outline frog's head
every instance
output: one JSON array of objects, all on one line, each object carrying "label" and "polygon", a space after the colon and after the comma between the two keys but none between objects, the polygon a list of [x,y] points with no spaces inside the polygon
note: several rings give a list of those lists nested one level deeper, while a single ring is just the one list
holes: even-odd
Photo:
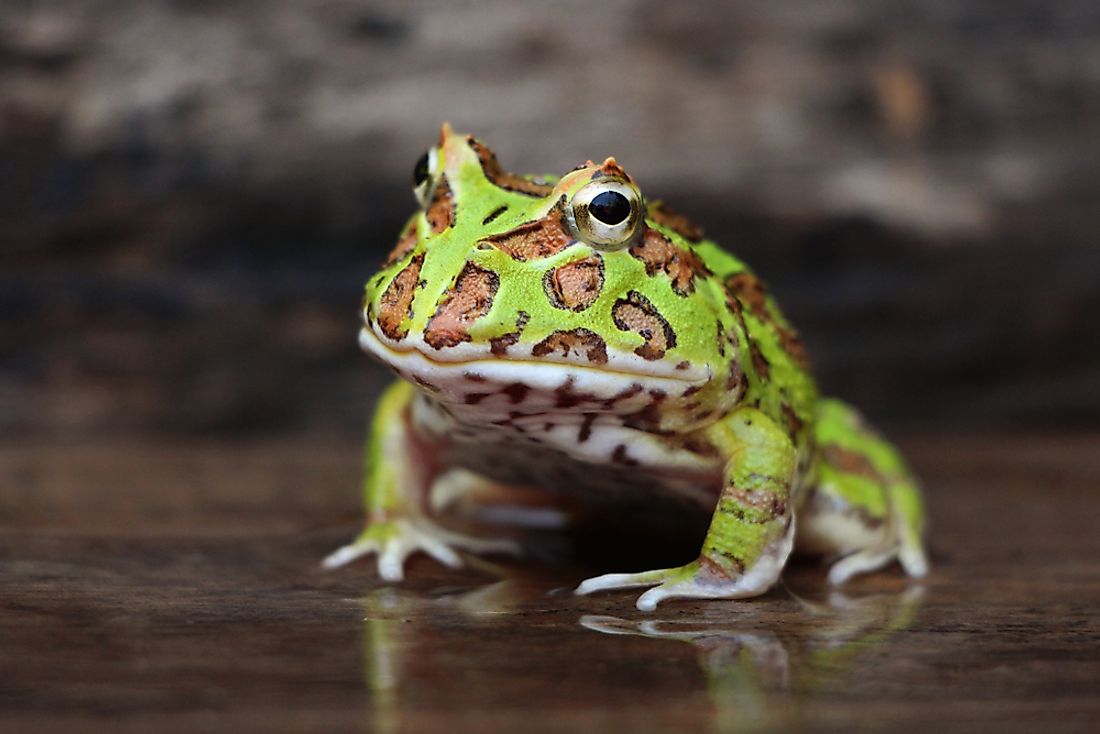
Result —
[{"label": "frog's head", "polygon": [[479,382],[521,384],[534,389],[584,391],[607,401],[619,394],[693,395],[708,387],[730,393],[724,400],[707,399],[708,408],[735,399],[741,382],[736,363],[724,341],[725,295],[696,251],[699,231],[658,204],[647,205],[639,188],[614,158],[582,164],[560,178],[521,176],[504,171],[491,150],[474,137],[456,134],[444,124],[438,145],[423,155],[415,167],[414,189],[419,206],[381,270],[367,282],[362,345],[404,376],[449,402],[463,402],[486,392],[486,387],[454,386],[457,373]]}]

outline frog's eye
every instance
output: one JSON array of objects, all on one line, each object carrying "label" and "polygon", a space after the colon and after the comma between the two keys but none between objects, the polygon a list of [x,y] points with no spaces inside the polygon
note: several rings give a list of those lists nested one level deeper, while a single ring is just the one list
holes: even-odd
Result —
[{"label": "frog's eye", "polygon": [[416,198],[421,207],[426,207],[431,198],[432,190],[434,186],[435,173],[437,162],[437,151],[433,148],[422,155],[418,160],[414,168],[413,177],[413,191]]},{"label": "frog's eye", "polygon": [[576,237],[599,249],[616,249],[628,245],[637,233],[642,217],[643,202],[640,193],[632,186],[623,181],[614,179],[599,179],[588,184],[575,193],[571,201],[568,219]]}]

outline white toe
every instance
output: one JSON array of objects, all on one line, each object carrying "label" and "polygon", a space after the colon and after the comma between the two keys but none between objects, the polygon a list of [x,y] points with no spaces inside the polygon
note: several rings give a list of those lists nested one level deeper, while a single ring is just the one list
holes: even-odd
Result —
[{"label": "white toe", "polygon": [[418,538],[420,548],[426,553],[441,563],[452,568],[457,568],[462,566],[462,561],[455,551],[442,542],[426,534],[421,533]]},{"label": "white toe", "polygon": [[660,577],[663,571],[653,571],[655,572],[631,573],[616,573],[606,574],[585,580],[573,591],[575,595],[584,595],[599,591],[638,588],[652,585],[660,582]]},{"label": "white toe", "polygon": [[927,575],[929,568],[928,561],[924,553],[917,549],[907,548],[903,547],[899,555],[899,561],[908,575],[915,578],[922,578]]},{"label": "white toe", "polygon": [[353,544],[349,544],[338,549],[327,556],[323,559],[321,564],[323,568],[330,570],[338,568],[352,562],[357,559],[373,551],[373,547],[367,544],[359,545]]},{"label": "white toe", "polygon": [[896,552],[891,549],[887,551],[860,551],[844,558],[834,564],[828,574],[828,581],[834,585],[842,585],[854,576],[876,570],[888,564],[896,558]]},{"label": "white toe", "polygon": [[385,581],[396,582],[403,580],[403,567],[404,561],[410,551],[404,542],[395,541],[387,544],[378,561],[378,572]]}]

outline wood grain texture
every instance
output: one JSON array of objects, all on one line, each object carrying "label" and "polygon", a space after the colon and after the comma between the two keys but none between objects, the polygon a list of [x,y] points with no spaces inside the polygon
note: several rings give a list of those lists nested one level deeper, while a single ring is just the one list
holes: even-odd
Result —
[{"label": "wood grain texture", "polygon": [[382,590],[368,564],[321,574],[316,561],[356,530],[357,447],[280,442],[163,444],[151,442],[8,446],[0,451],[0,728],[12,731],[375,731],[379,732],[756,731],[797,728],[812,731],[1092,731],[1100,711],[1100,540],[1100,468],[1095,437],[1011,439],[913,436],[903,444],[926,483],[932,516],[933,574],[922,584],[910,584],[895,570],[854,582],[841,598],[824,588],[821,568],[800,565],[786,574],[784,587],[749,603],[670,603],[651,616],[634,611],[630,593],[576,598],[565,592],[583,575],[607,567],[591,537],[579,559],[564,565],[535,560],[451,573],[422,558],[412,563],[407,584]]}]

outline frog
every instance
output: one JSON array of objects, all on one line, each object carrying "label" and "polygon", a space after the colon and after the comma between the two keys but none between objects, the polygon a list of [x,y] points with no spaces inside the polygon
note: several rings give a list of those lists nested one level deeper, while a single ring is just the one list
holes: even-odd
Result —
[{"label": "frog", "polygon": [[414,166],[413,190],[419,206],[401,230],[394,248],[365,286],[359,344],[398,378],[380,396],[366,441],[363,490],[366,524],[361,533],[322,561],[330,569],[373,554],[383,581],[400,582],[408,556],[421,551],[451,568],[463,565],[463,555],[519,552],[514,540],[455,532],[432,512],[431,494],[454,472],[464,472],[466,487],[518,487],[594,497],[627,509],[659,497],[712,514],[696,559],[644,572],[608,572],[580,582],[575,594],[642,588],[635,607],[648,612],[667,599],[749,599],[772,589],[795,551],[829,560],[828,580],[835,585],[895,563],[911,578],[926,575],[925,514],[919,483],[898,450],[847,403],[819,394],[803,342],[762,279],[737,257],[707,237],[699,226],[658,199],[650,201],[616,159],[589,160],[560,176],[514,174],[504,168],[487,144],[444,123],[437,141]]}]

